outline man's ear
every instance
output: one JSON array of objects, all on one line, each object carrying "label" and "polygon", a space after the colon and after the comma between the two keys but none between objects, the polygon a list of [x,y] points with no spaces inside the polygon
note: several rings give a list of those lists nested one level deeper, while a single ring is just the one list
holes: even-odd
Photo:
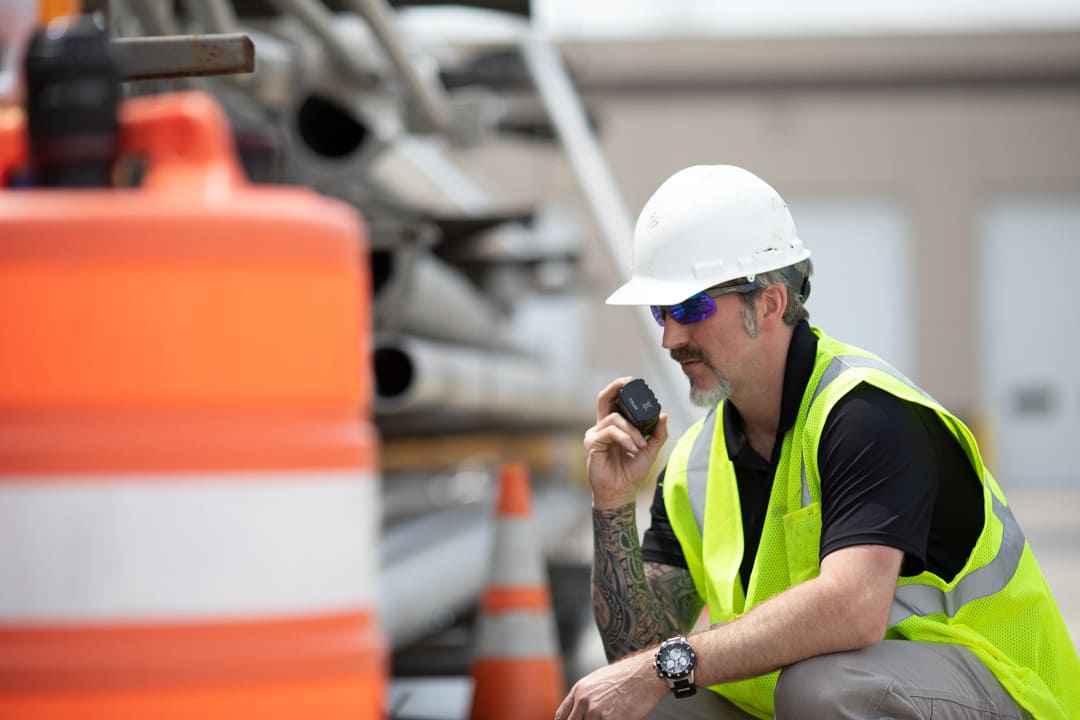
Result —
[{"label": "man's ear", "polygon": [[787,303],[787,296],[788,288],[782,284],[774,284],[762,289],[759,295],[758,306],[762,315],[761,319],[763,323],[782,323]]}]

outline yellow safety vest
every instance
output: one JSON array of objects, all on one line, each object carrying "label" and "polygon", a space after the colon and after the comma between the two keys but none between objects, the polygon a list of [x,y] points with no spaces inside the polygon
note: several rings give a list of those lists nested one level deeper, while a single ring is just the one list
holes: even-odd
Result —
[{"label": "yellow safety vest", "polygon": [[[869,383],[900,398],[933,409],[962,446],[983,485],[983,529],[963,568],[950,583],[930,572],[899,578],[885,638],[960,644],[972,649],[1014,698],[1038,720],[1080,719],[1080,662],[1048,586],[1000,488],[982,462],[974,437],[965,425],[895,369],[871,353],[830,339],[815,328],[819,338],[815,364],[792,429],[785,434],[761,537],[747,589],[738,575],[743,555],[743,531],[735,472],[724,439],[722,403],[687,431],[678,441],[669,459],[664,482],[664,503],[698,591],[707,604],[712,624],[730,621],[785,589],[818,576],[821,523],[818,447],[826,418],[839,399],[860,383]],[[710,687],[756,718],[773,718],[773,696],[779,672]]]}]

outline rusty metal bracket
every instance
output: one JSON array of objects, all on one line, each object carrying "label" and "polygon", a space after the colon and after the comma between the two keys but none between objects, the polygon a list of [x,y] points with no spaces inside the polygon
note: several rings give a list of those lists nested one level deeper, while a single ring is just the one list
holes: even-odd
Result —
[{"label": "rusty metal bracket", "polygon": [[124,80],[138,80],[250,73],[255,69],[255,51],[253,41],[243,33],[221,34],[157,36],[112,39],[111,43],[120,63]]}]

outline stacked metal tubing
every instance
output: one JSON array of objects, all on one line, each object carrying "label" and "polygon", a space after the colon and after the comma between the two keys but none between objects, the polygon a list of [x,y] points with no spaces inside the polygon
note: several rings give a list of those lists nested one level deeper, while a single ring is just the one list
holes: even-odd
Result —
[{"label": "stacked metal tubing", "polygon": [[582,395],[573,378],[555,376],[544,362],[530,355],[491,351],[409,337],[377,339],[374,361],[376,384],[376,413],[389,419],[411,417],[417,427],[427,430],[450,426],[473,427],[478,419],[488,426],[523,428],[536,427],[564,427],[582,422]]},{"label": "stacked metal tubing", "polygon": [[[203,26],[187,27],[183,19],[153,16],[154,32],[214,31],[250,33],[256,45],[257,69],[254,77],[219,80],[223,97],[241,95],[263,111],[267,123],[282,140],[276,181],[305,185],[356,204],[371,227],[424,227],[422,240],[407,233],[372,234],[374,401],[374,421],[385,437],[402,438],[440,433],[581,429],[587,425],[593,390],[580,387],[578,378],[559,373],[544,355],[519,348],[506,329],[512,310],[434,251],[443,238],[430,232],[435,215],[445,216],[456,208],[462,218],[499,212],[494,200],[447,186],[438,208],[417,207],[375,178],[375,164],[399,142],[430,139],[412,134],[413,128],[453,128],[453,98],[434,90],[423,76],[402,71],[403,54],[385,51],[391,27],[367,33],[357,15],[333,15],[317,0],[269,0],[256,16],[244,16],[244,4],[207,0],[208,11],[187,16]],[[381,575],[381,620],[388,641],[396,650],[414,644],[475,602],[483,587],[484,562],[491,528],[475,508],[425,513],[385,530]],[[582,518],[580,510],[588,506],[576,492],[566,487],[551,491],[537,490],[536,519],[546,544],[565,536]],[[368,12],[374,3],[354,2],[349,10]],[[134,0],[114,5],[114,21],[127,5],[141,5]],[[469,128],[473,138],[494,128]],[[510,255],[489,262],[516,262]]]},{"label": "stacked metal tubing", "polygon": [[[433,632],[444,630],[454,619],[472,606],[483,589],[493,535],[490,502],[452,508],[399,524],[385,532],[382,544],[382,630],[393,648],[403,648],[422,640]],[[534,524],[545,550],[549,551],[586,518],[588,508],[576,491],[566,487],[541,489],[535,493]],[[434,597],[440,598],[438,603],[431,602]]]},{"label": "stacked metal tubing", "polygon": [[393,331],[444,342],[468,346],[482,350],[505,351],[513,349],[513,344],[506,335],[503,317],[493,301],[485,295],[461,273],[422,248],[399,247],[394,249],[375,251],[372,256],[374,265],[379,268],[375,291],[375,316],[377,327],[382,331]]}]

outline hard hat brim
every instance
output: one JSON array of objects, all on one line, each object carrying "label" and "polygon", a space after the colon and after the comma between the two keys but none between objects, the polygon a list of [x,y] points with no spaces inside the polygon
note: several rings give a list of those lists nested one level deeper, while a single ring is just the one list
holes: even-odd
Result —
[{"label": "hard hat brim", "polygon": [[691,283],[679,283],[667,282],[645,277],[635,277],[614,291],[606,300],[607,305],[673,305],[681,302],[709,287],[713,284],[699,281]]}]

